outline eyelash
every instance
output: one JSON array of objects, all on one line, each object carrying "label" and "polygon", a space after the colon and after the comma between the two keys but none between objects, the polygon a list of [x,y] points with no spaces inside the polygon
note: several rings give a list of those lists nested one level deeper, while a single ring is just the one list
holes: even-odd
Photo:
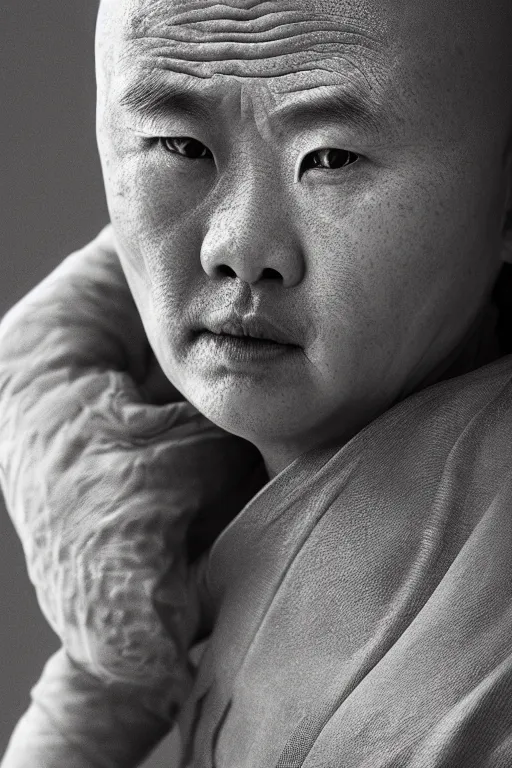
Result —
[{"label": "eyelash", "polygon": [[[188,159],[213,159],[213,155],[207,147],[197,140],[187,137],[162,137],[159,141],[165,151],[170,153],[177,154],[181,157],[184,157]],[[198,147],[201,147],[209,153],[207,157],[203,157],[199,154],[194,157],[190,158],[175,149],[171,149],[169,145],[172,141],[177,145],[181,144],[181,147],[188,143]]]},{"label": "eyelash", "polygon": [[[336,148],[324,148],[308,153],[304,158],[302,162],[299,177],[308,170],[312,169],[329,170],[340,170],[349,166],[356,162],[360,159],[359,155],[353,152]],[[187,137],[163,137],[158,140],[165,151],[192,160],[214,159],[211,151],[202,143],[194,139]],[[322,168],[320,157],[325,162],[330,155],[333,163],[333,155],[338,156],[338,160],[342,161],[338,167],[334,168]],[[189,157],[178,150],[188,144],[194,146],[197,150],[197,154]],[[171,148],[174,143],[175,147]]]}]

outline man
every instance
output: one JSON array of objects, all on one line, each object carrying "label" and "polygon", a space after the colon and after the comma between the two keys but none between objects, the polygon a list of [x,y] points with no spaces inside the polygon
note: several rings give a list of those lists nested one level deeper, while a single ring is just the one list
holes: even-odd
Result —
[{"label": "man", "polygon": [[[506,566],[511,540],[505,511],[509,508],[510,362],[496,346],[493,289],[510,254],[512,9],[508,2],[326,2],[173,2],[104,0],[98,23],[98,139],[115,242],[96,251],[118,255],[158,364],[180,394],[213,424],[256,447],[270,480],[212,545],[203,574],[203,604],[190,612],[209,613],[208,630],[213,629],[190,696],[180,698],[185,761],[195,766],[459,766],[510,765],[510,587]],[[182,643],[198,637],[197,614]],[[74,639],[70,653],[84,648]]]}]

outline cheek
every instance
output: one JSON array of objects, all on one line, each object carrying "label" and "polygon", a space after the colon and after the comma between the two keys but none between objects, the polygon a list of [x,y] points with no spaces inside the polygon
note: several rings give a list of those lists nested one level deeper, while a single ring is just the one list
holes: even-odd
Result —
[{"label": "cheek", "polygon": [[339,191],[326,193],[313,207],[304,206],[300,213],[302,238],[311,272],[318,287],[317,295],[327,297],[333,293],[332,286],[336,285],[335,300],[339,312],[350,311],[349,321],[357,324],[360,318],[403,318],[404,327],[410,324],[410,314],[417,313],[451,291],[472,290],[472,286],[481,295],[482,281],[493,269],[492,254],[488,259],[482,258],[483,249],[489,249],[489,218],[481,206],[486,193],[473,194],[469,179],[462,180],[455,170],[450,174],[440,168],[435,180],[431,174],[389,174],[385,181],[373,184],[370,192],[361,192],[346,198]]},{"label": "cheek", "polygon": [[120,157],[112,149],[103,161],[106,192],[111,220],[114,227],[122,265],[150,341],[161,363],[171,354],[177,331],[176,319],[182,315],[196,284],[200,263],[201,233],[190,197],[173,175],[172,181],[167,173],[158,170],[137,153],[126,153]]},{"label": "cheek", "polygon": [[323,357],[333,372],[348,363],[357,379],[357,372],[392,370],[407,372],[425,355],[435,357],[444,353],[463,331],[480,305],[493,271],[493,259],[484,250],[489,248],[489,218],[481,203],[485,195],[473,193],[468,180],[462,180],[454,168],[447,180],[440,168],[436,178],[423,174],[395,175],[371,186],[372,192],[360,192],[344,199],[339,190],[325,192],[314,206],[304,205],[300,213],[301,238],[309,267],[309,313],[323,333],[311,356],[318,361]]},{"label": "cheek", "polygon": [[175,170],[162,167],[142,154],[134,152],[118,158],[114,157],[110,164],[106,188],[110,212],[122,228],[128,231],[143,232],[147,235],[166,235],[170,237],[181,228],[190,225],[201,198],[201,189],[186,176],[185,169]]},{"label": "cheek", "polygon": [[[312,288],[309,294],[314,298],[309,309],[317,318],[316,325],[328,329],[329,348],[339,349],[340,335],[354,348],[354,356],[360,356],[365,348],[372,355],[391,335],[394,343],[399,341],[396,335],[397,325],[409,300],[414,304],[417,297],[412,296],[424,279],[424,260],[419,259],[417,236],[405,227],[403,206],[396,197],[391,199],[381,190],[372,194],[359,194],[348,203],[331,195],[315,206],[315,211],[302,211],[302,237]],[[391,326],[396,333],[388,333]]]},{"label": "cheek", "polygon": [[108,205],[112,221],[119,231],[148,238],[174,237],[175,231],[185,226],[190,230],[194,213],[205,194],[205,180],[196,168],[165,153],[157,142],[145,140],[119,128],[112,116],[98,132],[98,139]]}]

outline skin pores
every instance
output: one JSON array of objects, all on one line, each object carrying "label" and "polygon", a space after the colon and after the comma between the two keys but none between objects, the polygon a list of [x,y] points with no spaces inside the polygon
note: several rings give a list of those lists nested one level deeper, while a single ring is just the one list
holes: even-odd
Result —
[{"label": "skin pores", "polygon": [[[248,2],[102,0],[97,34],[98,138],[109,208],[122,264],[154,350],[167,376],[201,412],[221,427],[256,444],[273,475],[312,446],[333,440],[342,443],[407,391],[412,391],[461,341],[488,298],[504,257],[504,220],[511,192],[507,145],[511,114],[509,41],[512,28],[509,0],[496,3],[416,0]],[[270,361],[231,365],[192,332],[205,318],[230,310],[264,315],[278,325],[293,347]]]}]

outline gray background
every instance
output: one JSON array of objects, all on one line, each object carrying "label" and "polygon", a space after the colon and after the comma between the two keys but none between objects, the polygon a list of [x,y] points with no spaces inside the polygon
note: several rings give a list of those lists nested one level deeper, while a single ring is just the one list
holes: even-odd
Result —
[{"label": "gray background", "polygon": [[[0,315],[38,282],[68,254],[88,242],[108,220],[95,141],[94,31],[97,3],[90,0],[75,3],[68,0],[5,0],[0,5],[0,82],[1,196]],[[40,614],[32,587],[27,577],[21,547],[0,499],[0,758],[16,722],[28,705],[30,689],[37,679],[46,660],[60,644]],[[168,768],[172,759],[169,743],[165,743],[147,764],[147,768]]]}]

